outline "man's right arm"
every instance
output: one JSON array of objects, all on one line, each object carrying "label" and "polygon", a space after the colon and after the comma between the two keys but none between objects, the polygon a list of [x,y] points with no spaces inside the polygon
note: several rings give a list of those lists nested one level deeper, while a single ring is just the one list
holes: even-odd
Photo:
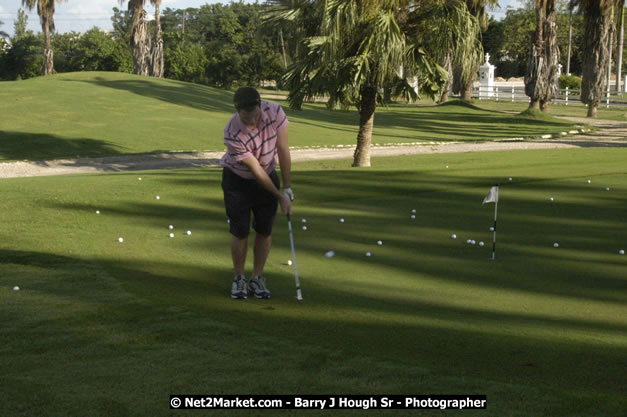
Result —
[{"label": "man's right arm", "polygon": [[291,214],[291,200],[283,193],[279,191],[268,175],[261,166],[256,158],[252,155],[240,161],[242,163],[248,168],[255,178],[257,182],[278,199],[282,211],[286,214]]}]

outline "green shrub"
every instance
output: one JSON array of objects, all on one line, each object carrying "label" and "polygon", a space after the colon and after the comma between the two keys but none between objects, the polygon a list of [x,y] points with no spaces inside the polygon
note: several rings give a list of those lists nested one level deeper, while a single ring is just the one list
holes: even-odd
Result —
[{"label": "green shrub", "polygon": [[571,75],[561,75],[559,79],[559,85],[560,89],[564,89],[568,87],[571,91],[573,89],[577,90],[581,90],[582,79],[583,78]]}]

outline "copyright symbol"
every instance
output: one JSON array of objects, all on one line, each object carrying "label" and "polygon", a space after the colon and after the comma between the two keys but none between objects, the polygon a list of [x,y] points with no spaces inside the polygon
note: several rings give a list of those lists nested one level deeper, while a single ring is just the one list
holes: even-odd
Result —
[{"label": "copyright symbol", "polygon": [[181,405],[181,400],[177,397],[175,397],[170,400],[171,407],[175,408],[179,408]]}]

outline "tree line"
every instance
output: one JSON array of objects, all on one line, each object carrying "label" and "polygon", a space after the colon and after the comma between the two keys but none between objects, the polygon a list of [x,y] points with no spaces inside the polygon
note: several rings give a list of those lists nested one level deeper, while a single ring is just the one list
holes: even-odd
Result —
[{"label": "tree line", "polygon": [[300,108],[305,101],[322,96],[328,98],[329,107],[356,107],[360,113],[359,130],[354,165],[367,166],[370,162],[369,148],[377,104],[397,96],[412,100],[423,94],[446,102],[449,90],[468,100],[485,50],[497,57],[497,70],[525,76],[525,90],[531,100],[530,107],[546,110],[556,91],[558,69],[568,42],[567,64],[571,73],[580,71],[583,76],[581,97],[593,117],[603,94],[610,61],[610,40],[617,20],[621,21],[625,0],[528,0],[522,9],[509,11],[501,23],[488,19],[487,8],[497,4],[497,0],[272,0],[254,4],[205,5],[199,8],[160,10],[161,0],[149,0],[156,8],[154,19],[149,19],[144,9],[147,0],[128,0],[127,11],[114,8],[113,33],[105,33],[95,28],[82,35],[75,33],[60,35],[54,33],[54,0],[21,0],[25,7],[37,10],[42,28],[40,35],[25,31],[25,14],[17,15],[14,39],[0,43],[0,78],[15,79],[62,71],[107,70],[171,78],[224,88],[240,85],[258,85],[265,80],[272,80],[289,91],[288,99],[292,108]]},{"label": "tree line", "polygon": [[114,8],[112,17],[113,31],[105,32],[95,27],[82,34],[75,32],[50,35],[50,52],[44,53],[46,49],[45,31],[35,33],[26,30],[27,16],[21,9],[14,23],[14,37],[0,39],[0,80],[24,79],[55,72],[88,71],[116,71],[170,78],[224,88],[242,84],[257,85],[265,80],[279,80],[285,68],[280,50],[278,32],[268,27],[262,27],[261,19],[265,6],[257,4],[232,3],[228,5],[216,4],[182,10],[168,8],[158,13],[159,19],[148,20],[143,8],[135,9],[137,3],[131,0],[128,11]]}]

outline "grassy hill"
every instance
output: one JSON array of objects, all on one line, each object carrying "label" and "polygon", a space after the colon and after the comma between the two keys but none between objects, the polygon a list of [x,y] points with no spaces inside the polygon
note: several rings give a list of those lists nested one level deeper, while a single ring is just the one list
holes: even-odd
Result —
[{"label": "grassy hill", "polygon": [[[106,156],[167,151],[223,151],[222,130],[233,113],[232,92],[189,83],[144,77],[120,73],[82,72],[61,74],[22,81],[0,83],[0,160],[39,160],[65,158]],[[536,120],[455,103],[444,106],[395,105],[377,108],[373,143],[393,143],[431,141],[485,140],[537,135],[562,131],[573,127],[569,123],[552,118]],[[351,145],[356,142],[358,115],[356,111],[330,111],[322,104],[308,104],[300,111],[289,110],[286,102],[279,102],[285,107],[290,119],[290,146],[324,146]]]}]

